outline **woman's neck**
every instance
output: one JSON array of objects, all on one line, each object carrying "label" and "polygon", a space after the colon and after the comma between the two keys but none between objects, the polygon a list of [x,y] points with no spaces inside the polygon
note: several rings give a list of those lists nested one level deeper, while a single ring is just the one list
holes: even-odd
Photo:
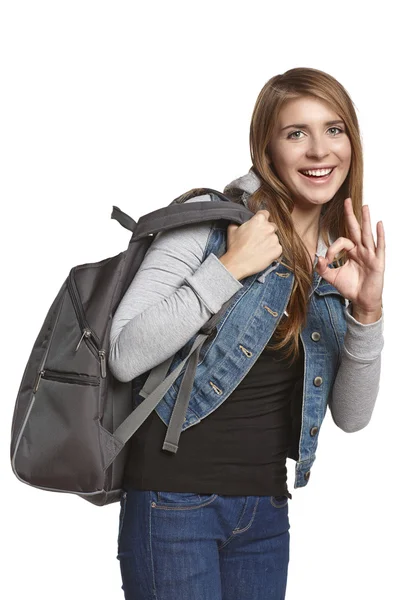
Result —
[{"label": "woman's neck", "polygon": [[322,206],[318,205],[308,206],[305,208],[295,205],[291,214],[294,227],[296,232],[302,240],[308,250],[311,260],[310,270],[313,270],[314,259],[318,248],[319,232],[320,217]]},{"label": "woman's neck", "polygon": [[297,233],[306,245],[308,246],[317,248],[319,233],[319,229],[320,217],[322,206],[318,205],[315,205],[305,210],[302,208],[295,205],[291,214],[294,227]]}]

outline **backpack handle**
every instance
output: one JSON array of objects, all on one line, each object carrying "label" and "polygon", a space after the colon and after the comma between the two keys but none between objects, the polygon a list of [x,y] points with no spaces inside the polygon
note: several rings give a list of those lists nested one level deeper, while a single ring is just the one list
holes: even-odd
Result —
[{"label": "backpack handle", "polygon": [[136,221],[129,216],[116,206],[113,206],[113,210],[110,218],[117,220],[120,224],[122,226],[132,232],[134,232],[137,225]]}]

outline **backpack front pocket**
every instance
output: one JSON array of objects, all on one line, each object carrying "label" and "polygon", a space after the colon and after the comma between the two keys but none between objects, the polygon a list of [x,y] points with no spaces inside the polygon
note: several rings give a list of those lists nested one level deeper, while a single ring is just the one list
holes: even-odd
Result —
[{"label": "backpack front pocket", "polygon": [[40,383],[32,395],[32,399],[17,442],[15,459],[16,471],[21,479],[41,488],[81,493],[93,492],[102,488],[104,477],[103,469],[108,456],[102,446],[102,433],[100,429],[99,384],[101,378],[77,373],[43,369],[40,373]]},{"label": "backpack front pocket", "polygon": [[80,385],[99,385],[99,377],[81,374],[51,370],[45,369],[40,372],[40,378],[61,382],[66,383],[70,383]]},{"label": "backpack front pocket", "polygon": [[35,394],[37,393],[41,380],[45,379],[62,383],[69,383],[77,385],[87,385],[98,386],[100,382],[100,378],[97,376],[93,376],[82,374],[70,372],[59,371],[47,369],[42,369],[44,370],[39,371],[34,385],[33,392]]}]

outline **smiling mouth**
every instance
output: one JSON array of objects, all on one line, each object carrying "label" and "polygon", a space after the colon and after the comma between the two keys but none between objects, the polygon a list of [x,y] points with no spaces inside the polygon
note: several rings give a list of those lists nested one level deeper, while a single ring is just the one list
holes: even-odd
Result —
[{"label": "smiling mouth", "polygon": [[[312,170],[318,173],[314,175],[310,174],[307,174],[299,170],[299,174],[307,180],[313,183],[324,183],[331,179],[332,174],[336,167],[333,167],[330,171],[330,172],[324,175],[319,175],[317,170]],[[326,171],[326,168],[325,170],[322,171]],[[305,171],[307,170],[302,170]]]}]

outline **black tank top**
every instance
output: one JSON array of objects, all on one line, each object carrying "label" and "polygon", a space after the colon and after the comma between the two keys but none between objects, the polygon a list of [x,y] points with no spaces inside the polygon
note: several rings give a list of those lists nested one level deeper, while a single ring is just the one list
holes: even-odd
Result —
[{"label": "black tank top", "polygon": [[[213,493],[228,495],[285,495],[291,498],[287,485],[286,461],[292,441],[292,413],[298,414],[301,403],[304,355],[302,345],[299,358],[290,366],[289,361],[282,359],[282,352],[273,348],[274,338],[272,338],[253,366],[236,388],[222,404],[199,423],[182,432],[177,453],[173,454],[162,450],[167,427],[154,411],[132,437],[124,477],[124,487],[158,491]],[[300,390],[293,395],[293,390]]]}]

